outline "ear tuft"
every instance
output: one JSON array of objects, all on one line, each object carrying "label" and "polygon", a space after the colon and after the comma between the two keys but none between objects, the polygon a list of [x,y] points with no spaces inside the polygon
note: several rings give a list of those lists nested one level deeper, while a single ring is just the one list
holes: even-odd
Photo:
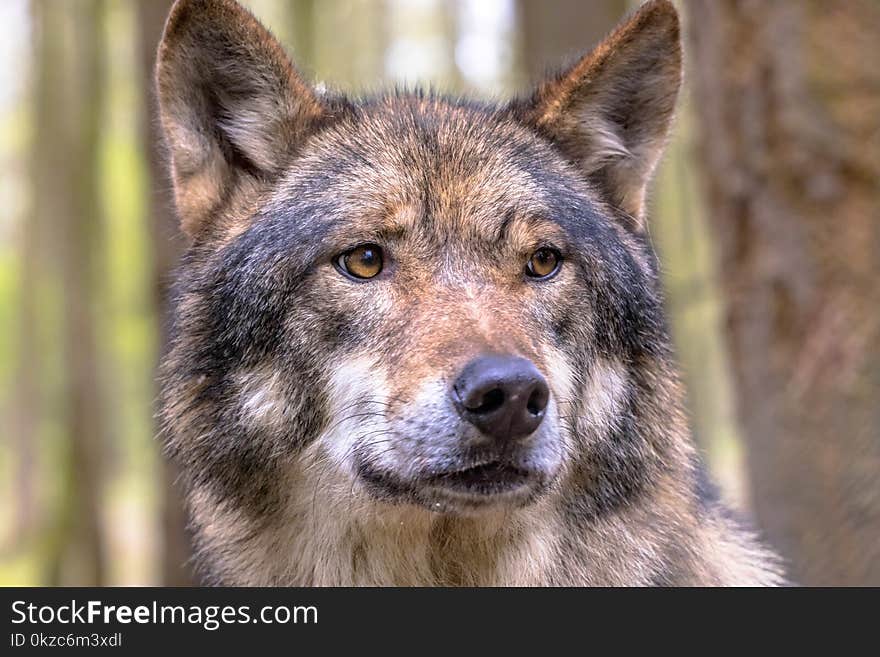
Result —
[{"label": "ear tuft", "polygon": [[682,57],[678,14],[669,0],[651,0],[645,4],[592,51],[560,74],[541,83],[527,102],[514,106],[514,111],[524,121],[555,142],[582,171],[605,191],[611,203],[633,218],[633,228],[640,228],[643,222],[646,188],[662,152],[673,115],[682,75]]},{"label": "ear tuft", "polygon": [[161,121],[171,156],[176,200],[183,228],[191,237],[200,232],[234,187],[276,175],[316,125],[325,111],[314,92],[299,76],[280,44],[250,13],[233,0],[178,0],[171,10],[159,48],[156,75]]}]

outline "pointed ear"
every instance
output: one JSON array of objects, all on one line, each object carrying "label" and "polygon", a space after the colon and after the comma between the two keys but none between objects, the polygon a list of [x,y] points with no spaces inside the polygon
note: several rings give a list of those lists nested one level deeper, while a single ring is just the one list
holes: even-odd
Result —
[{"label": "pointed ear", "polygon": [[610,202],[631,216],[633,229],[641,229],[644,221],[646,187],[664,147],[682,77],[682,61],[679,22],[676,10],[668,0],[653,0],[646,3],[591,52],[561,74],[540,84],[530,100],[514,110],[529,124],[553,140],[607,195]]},{"label": "pointed ear", "polygon": [[156,75],[161,122],[170,152],[176,202],[184,231],[192,237],[201,232],[222,202],[238,185],[275,176],[321,118],[325,110],[311,88],[300,78],[280,44],[252,15],[233,0],[178,0],[171,10],[159,48]]}]

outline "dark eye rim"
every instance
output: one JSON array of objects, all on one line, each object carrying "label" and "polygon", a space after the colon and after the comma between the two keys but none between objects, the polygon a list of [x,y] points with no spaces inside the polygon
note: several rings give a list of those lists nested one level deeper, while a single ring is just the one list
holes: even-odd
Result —
[{"label": "dark eye rim", "polygon": [[[526,276],[531,280],[536,281],[546,281],[556,276],[560,270],[564,259],[560,250],[551,246],[541,246],[533,251],[528,260],[524,268]],[[542,251],[549,251],[556,257],[556,265],[550,273],[543,275],[539,275],[533,272],[531,263],[535,255]]]},{"label": "dark eye rim", "polygon": [[[386,271],[387,265],[384,249],[378,244],[371,242],[366,242],[356,245],[348,249],[333,256],[331,261],[335,269],[341,274],[350,280],[359,283],[367,283],[375,280],[381,276]],[[355,251],[366,247],[372,248],[378,250],[381,264],[380,270],[375,276],[369,277],[361,277],[348,270],[344,263],[344,259]]]}]

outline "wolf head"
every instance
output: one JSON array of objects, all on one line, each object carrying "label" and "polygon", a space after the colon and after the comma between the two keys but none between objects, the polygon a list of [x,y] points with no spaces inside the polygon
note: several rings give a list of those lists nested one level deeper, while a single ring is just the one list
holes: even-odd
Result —
[{"label": "wolf head", "polygon": [[677,391],[670,367],[655,264],[645,225],[645,192],[666,137],[682,75],[678,19],[669,1],[648,2],[589,55],[539,85],[532,95],[498,107],[403,91],[359,100],[317,92],[304,81],[274,38],[233,0],[179,0],[169,19],[159,51],[157,86],[181,224],[192,243],[178,276],[173,347],[163,366],[163,412],[169,453],[182,464],[191,488],[244,516],[293,522],[304,494],[313,505],[369,500],[379,510],[403,506],[454,517],[527,507],[540,499],[562,499],[583,518],[601,512],[636,494],[668,462]]}]

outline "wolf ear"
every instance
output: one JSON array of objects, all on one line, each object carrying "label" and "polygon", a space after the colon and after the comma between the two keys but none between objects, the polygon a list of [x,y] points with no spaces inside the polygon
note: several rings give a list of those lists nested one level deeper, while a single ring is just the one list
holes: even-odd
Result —
[{"label": "wolf ear", "polygon": [[312,89],[300,78],[280,44],[250,13],[233,0],[178,0],[171,10],[158,51],[156,77],[161,122],[170,152],[176,202],[184,231],[193,237],[200,232],[231,188],[248,179],[267,179],[275,175],[321,117],[324,109]]},{"label": "wolf ear", "polygon": [[630,216],[632,229],[641,229],[644,221],[646,187],[664,147],[682,77],[682,60],[679,22],[676,10],[668,0],[652,0],[646,3],[591,52],[565,71],[539,85],[532,97],[515,110],[525,121],[555,142],[608,196],[610,202]]}]

